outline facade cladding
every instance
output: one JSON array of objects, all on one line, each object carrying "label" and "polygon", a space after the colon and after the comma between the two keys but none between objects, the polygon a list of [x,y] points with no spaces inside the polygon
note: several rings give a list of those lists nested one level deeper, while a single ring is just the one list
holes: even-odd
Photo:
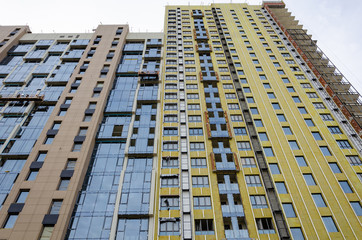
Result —
[{"label": "facade cladding", "polygon": [[283,2],[265,2],[260,7],[243,4],[212,4],[208,6],[166,6],[164,33],[130,33],[127,25],[101,25],[91,34],[31,34],[27,26],[0,26],[0,144],[0,239],[285,239],[362,239],[362,183],[361,99],[358,93],[329,60],[286,9]]}]

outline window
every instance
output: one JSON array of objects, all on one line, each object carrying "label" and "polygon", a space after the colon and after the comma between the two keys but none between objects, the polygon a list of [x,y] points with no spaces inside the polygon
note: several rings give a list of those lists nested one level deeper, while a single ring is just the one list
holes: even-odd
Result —
[{"label": "window", "polygon": [[71,104],[72,100],[72,98],[66,98],[64,102],[64,104]]},{"label": "window", "polygon": [[315,126],[314,121],[313,123],[312,119],[305,119],[305,121],[307,125],[307,126],[311,127]]},{"label": "window", "polygon": [[313,88],[312,87],[309,83],[301,83],[302,88],[309,89]]},{"label": "window", "polygon": [[362,165],[362,163],[358,155],[349,155],[351,156],[347,156],[346,155],[347,159],[351,165],[356,165],[354,166],[358,165]]},{"label": "window", "polygon": [[191,158],[191,164],[192,168],[205,168],[207,167],[206,158]]},{"label": "window", "polygon": [[266,202],[266,197],[263,195],[251,195],[250,198],[251,203],[253,208],[268,208],[267,201]]},{"label": "window", "polygon": [[255,107],[251,107],[250,110],[253,115],[255,115],[259,114],[258,109]]},{"label": "window", "polygon": [[262,187],[261,179],[260,179],[259,175],[246,175],[245,178],[246,182],[248,187]]},{"label": "window", "polygon": [[235,135],[247,135],[247,132],[245,127],[234,127],[234,131]]},{"label": "window", "polygon": [[201,122],[201,116],[199,115],[189,115],[188,117],[188,121],[191,122]]},{"label": "window", "polygon": [[74,170],[75,168],[76,163],[77,159],[68,159],[67,164],[65,170]]},{"label": "window", "polygon": [[290,229],[293,239],[298,240],[303,240],[305,239],[302,231],[300,227],[291,227]]},{"label": "window", "polygon": [[[226,89],[233,89],[233,85],[231,84],[223,84],[223,88]],[[250,93],[251,92],[250,89],[251,88],[245,87],[244,89],[245,93]]]},{"label": "window", "polygon": [[280,103],[272,103],[273,108],[276,110],[280,110],[281,108],[279,104]]},{"label": "window", "polygon": [[274,93],[267,93],[267,94],[270,100],[271,99],[275,99],[276,97]]},{"label": "window", "polygon": [[261,234],[271,234],[275,233],[272,222],[272,218],[256,218],[256,223],[258,228],[258,232]]},{"label": "window", "polygon": [[272,174],[281,174],[280,170],[277,163],[270,163],[269,166],[270,170]]},{"label": "window", "polygon": [[262,80],[267,80],[266,76],[264,75],[259,75],[259,78]]},{"label": "window", "polygon": [[308,166],[306,162],[304,157],[302,156],[297,156],[295,157],[299,166],[302,167]]},{"label": "window", "polygon": [[162,176],[161,174],[161,188],[167,188],[178,187],[179,183],[179,180],[177,175],[175,176]]},{"label": "window", "polygon": [[87,114],[86,116],[85,114],[83,121],[86,122],[90,122],[92,117],[92,115]]},{"label": "window", "polygon": [[271,147],[264,147],[263,150],[264,148],[264,153],[266,157],[274,157],[274,155],[273,151]]},{"label": "window", "polygon": [[54,226],[44,226],[43,231],[42,229],[42,233],[39,239],[42,240],[48,240],[48,239],[50,240],[52,233],[54,229]]},{"label": "window", "polygon": [[269,140],[266,133],[264,132],[260,132],[259,135],[259,139],[262,141],[269,141]]},{"label": "window", "polygon": [[164,127],[163,134],[165,136],[177,136],[178,134],[178,128],[176,127]]},{"label": "window", "polygon": [[320,146],[320,148],[324,156],[332,156],[331,152],[330,152],[328,147],[326,146]]},{"label": "window", "polygon": [[315,194],[312,194],[313,199],[317,207],[327,207],[327,206],[323,198],[322,194],[318,193],[313,193]]},{"label": "window", "polygon": [[285,75],[285,72],[282,70],[278,70],[278,73],[281,75]]},{"label": "window", "polygon": [[67,190],[68,184],[69,186],[70,179],[66,178],[63,178],[63,180],[62,178],[58,187],[59,192],[60,191],[64,191]]},{"label": "window", "polygon": [[334,173],[342,173],[337,163],[329,163],[329,165],[331,169],[333,172]]},{"label": "window", "polygon": [[323,216],[322,219],[326,228],[328,232],[338,232],[338,230],[332,217],[330,216]]},{"label": "window", "polygon": [[293,96],[292,98],[295,103],[301,103],[301,101],[299,97],[297,96]]},{"label": "window", "polygon": [[213,219],[195,219],[195,234],[198,235],[212,235],[214,234],[213,223]]},{"label": "window", "polygon": [[35,161],[38,162],[44,162],[45,158],[46,158],[47,152],[45,151],[40,151],[38,154],[38,155]]},{"label": "window", "polygon": [[166,103],[165,106],[165,108],[163,109],[168,110],[177,110],[177,103]]},{"label": "window", "polygon": [[225,93],[225,98],[228,99],[236,99],[236,95],[233,93]]},{"label": "window", "polygon": [[284,182],[275,182],[275,185],[279,194],[287,194],[288,192]]},{"label": "window", "polygon": [[286,122],[287,121],[284,115],[285,114],[277,114],[277,117],[280,122]]},{"label": "window", "polygon": [[353,193],[353,191],[350,186],[348,182],[349,181],[339,181],[339,183],[345,194],[346,193]]},{"label": "window", "polygon": [[294,88],[292,87],[287,87],[288,92],[295,92]]},{"label": "window", "polygon": [[331,115],[329,114],[320,114],[321,117],[323,121],[333,121],[333,119]]},{"label": "window", "polygon": [[187,99],[199,99],[199,95],[196,93],[188,93],[187,95]]},{"label": "window", "polygon": [[342,149],[352,149],[352,147],[348,141],[346,140],[337,140],[337,142],[338,146]]},{"label": "window", "polygon": [[312,174],[303,174],[303,176],[308,186],[312,186],[316,185],[316,183],[314,179]]},{"label": "window", "polygon": [[164,157],[162,159],[162,168],[178,168],[179,165],[178,158]]},{"label": "window", "polygon": [[323,139],[320,133],[318,132],[312,132],[312,134],[315,140],[320,141],[318,140],[323,140]]},{"label": "window", "polygon": [[166,151],[177,151],[178,149],[178,142],[176,141],[171,141],[167,142],[163,142],[163,150]]},{"label": "window", "polygon": [[325,109],[325,108],[324,104],[320,102],[315,102],[317,103],[313,103],[314,107],[317,109]]},{"label": "window", "polygon": [[195,187],[207,187],[209,186],[208,181],[208,177],[206,176],[192,176],[192,186]]},{"label": "window", "polygon": [[256,69],[258,72],[262,72],[263,71],[262,67],[256,67]]},{"label": "window", "polygon": [[250,87],[244,87],[243,89],[245,93],[251,93],[251,91]]},{"label": "window", "polygon": [[205,150],[205,146],[203,142],[190,142],[190,150],[193,151],[203,151]]},{"label": "window", "polygon": [[177,99],[177,93],[165,93],[165,99]]},{"label": "window", "polygon": [[282,77],[282,81],[285,83],[290,83],[289,79],[284,77],[283,79]]},{"label": "window", "polygon": [[338,126],[329,126],[328,128],[332,134],[342,134],[342,132]]},{"label": "window", "polygon": [[295,218],[296,216],[292,203],[283,203],[283,205],[282,203],[285,214],[287,218]]},{"label": "window", "polygon": [[298,107],[299,112],[302,114],[308,114],[307,109],[306,111],[305,107]]},{"label": "window", "polygon": [[211,198],[208,196],[195,196],[193,197],[194,209],[210,209],[211,207]]},{"label": "window", "polygon": [[269,83],[263,83],[264,88],[267,89],[271,89],[271,87]]},{"label": "window", "polygon": [[242,115],[239,115],[234,114],[230,115],[230,118],[232,122],[242,122],[243,120]]},{"label": "window", "polygon": [[173,115],[167,114],[169,115],[164,115],[164,122],[176,122],[178,121],[178,117],[177,115]]},{"label": "window", "polygon": [[27,197],[29,193],[29,190],[20,190],[20,192],[17,198],[16,203],[25,203]]},{"label": "window", "polygon": [[45,140],[44,144],[52,144],[53,140],[54,140],[54,136],[47,136],[46,140]]},{"label": "window", "polygon": [[34,181],[36,178],[39,172],[38,170],[31,170],[29,173],[28,177],[27,177],[26,181]]},{"label": "window", "polygon": [[179,232],[180,227],[179,224],[179,220],[173,219],[170,220],[160,221],[160,235],[163,236],[173,235],[177,235],[181,234]]},{"label": "window", "polygon": [[53,123],[52,129],[55,130],[59,130],[61,124],[62,123],[57,121]]},{"label": "window", "polygon": [[68,110],[62,110],[62,109],[58,112],[58,116],[65,116],[65,115],[67,111]]},{"label": "window", "polygon": [[160,200],[160,209],[162,210],[179,209],[179,197],[177,196],[170,196],[164,197],[163,195]]},{"label": "window", "polygon": [[7,219],[3,227],[3,228],[7,229],[5,228],[13,228],[18,217],[18,215],[16,214],[10,214]]},{"label": "window", "polygon": [[186,88],[189,89],[198,89],[198,85],[196,84],[186,84]]},{"label": "window", "polygon": [[255,103],[254,98],[252,97],[248,97],[246,98],[248,103]]},{"label": "window", "polygon": [[308,92],[306,93],[309,98],[318,98],[318,95],[314,92]]},{"label": "window", "polygon": [[59,214],[60,209],[63,201],[61,200],[53,200],[51,208],[49,214]]},{"label": "window", "polygon": [[256,167],[255,159],[252,157],[242,157],[241,159],[242,167],[246,168],[253,167],[251,168]]},{"label": "window", "polygon": [[255,126],[256,127],[263,127],[263,125],[262,120],[258,119],[256,119],[254,120]]},{"label": "window", "polygon": [[293,134],[290,127],[286,126],[287,127],[282,127],[283,131],[285,135],[293,135]]},{"label": "window", "polygon": [[359,201],[354,201],[350,202],[350,203],[357,216],[362,216],[362,209],[361,205]]},{"label": "window", "polygon": [[239,141],[238,143],[237,141],[238,150],[243,151],[249,151],[251,150],[251,146],[249,141]]},{"label": "window", "polygon": [[74,143],[72,151],[75,152],[80,152],[82,145],[82,143]]},{"label": "window", "polygon": [[198,136],[202,136],[203,134],[203,129],[201,128],[190,128],[189,131],[189,135]]},{"label": "window", "polygon": [[78,136],[86,136],[87,130],[89,128],[85,127],[82,127],[79,129]]},{"label": "window", "polygon": [[239,105],[236,103],[229,103],[228,105],[228,109],[231,110],[238,110],[239,109]]}]

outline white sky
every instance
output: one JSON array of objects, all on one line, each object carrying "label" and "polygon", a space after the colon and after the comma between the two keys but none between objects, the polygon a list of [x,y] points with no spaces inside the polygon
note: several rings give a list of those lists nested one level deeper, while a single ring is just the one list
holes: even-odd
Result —
[{"label": "white sky", "polygon": [[[164,5],[186,5],[190,3],[194,5],[204,5],[214,2],[210,0],[199,1],[185,0],[104,0],[100,1],[92,0],[63,0],[59,1],[39,0],[14,0],[10,1],[3,1],[1,5],[0,25],[29,25],[33,33],[46,32],[77,32],[81,33],[90,32],[100,24],[120,24],[129,23],[132,32],[145,31],[159,32],[163,29]],[[362,93],[362,78],[358,73],[362,68],[362,48],[361,44],[362,32],[359,28],[362,21],[362,0],[285,0],[286,6],[292,13],[299,20],[318,43],[319,46],[360,93]],[[261,4],[261,0],[232,0],[233,3]],[[213,0],[219,3],[229,3],[231,0]]]}]

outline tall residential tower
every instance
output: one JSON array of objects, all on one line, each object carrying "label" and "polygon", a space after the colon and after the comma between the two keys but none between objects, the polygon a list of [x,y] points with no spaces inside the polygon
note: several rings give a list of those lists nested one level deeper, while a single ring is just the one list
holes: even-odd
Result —
[{"label": "tall residential tower", "polygon": [[292,16],[281,1],[264,1],[262,5],[234,4],[213,4],[206,6],[166,6],[163,33],[131,33],[127,25],[100,25],[92,34],[34,34],[25,26],[0,26],[0,235],[0,239],[162,239],[362,239],[362,161],[362,104],[360,95],[323,53],[312,38]]}]

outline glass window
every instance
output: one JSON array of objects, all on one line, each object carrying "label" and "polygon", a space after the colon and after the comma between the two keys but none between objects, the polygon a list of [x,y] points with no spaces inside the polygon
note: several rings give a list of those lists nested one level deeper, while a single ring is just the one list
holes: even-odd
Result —
[{"label": "glass window", "polygon": [[270,163],[269,166],[270,170],[272,174],[281,174],[280,170],[277,163]]},{"label": "glass window", "polygon": [[307,184],[307,185],[311,186],[316,185],[316,183],[312,175],[313,174],[303,174],[303,176]]},{"label": "glass window", "polygon": [[210,209],[211,207],[211,198],[208,196],[195,196],[193,197],[194,205],[194,209]]},{"label": "glass window", "polygon": [[292,203],[283,203],[283,205],[282,203],[285,214],[287,218],[295,218],[296,216]]},{"label": "glass window", "polygon": [[260,179],[259,175],[246,175],[245,178],[246,182],[248,187],[262,187],[261,179]]},{"label": "glass window", "polygon": [[313,194],[312,195],[312,196],[317,207],[327,207],[322,195],[323,194],[317,193]]},{"label": "glass window", "polygon": [[307,109],[306,111],[305,107],[298,107],[299,112],[302,114],[308,114]]},{"label": "glass window", "polygon": [[214,233],[213,223],[213,219],[195,219],[195,234],[198,235],[213,235]]},{"label": "glass window", "polygon": [[322,219],[326,228],[328,232],[338,232],[338,230],[336,226],[332,217],[330,216],[323,216]]},{"label": "glass window", "polygon": [[306,162],[304,157],[302,156],[297,156],[295,157],[299,166],[302,167],[308,166]]},{"label": "glass window", "polygon": [[264,148],[264,153],[266,157],[273,157],[274,155],[273,151],[271,147],[264,147],[263,150]]},{"label": "glass window", "polygon": [[337,142],[338,146],[342,149],[352,149],[352,147],[348,141],[349,140],[337,140]]},{"label": "glass window", "polygon": [[358,155],[349,155],[351,156],[346,156],[348,160],[351,165],[362,165],[362,163]]},{"label": "glass window", "polygon": [[46,158],[47,152],[45,151],[41,151],[40,153],[39,151],[36,161],[39,162],[44,162],[45,158]]},{"label": "glass window", "polygon": [[12,214],[10,215],[9,215],[3,227],[3,228],[7,229],[5,228],[13,228],[18,217],[18,215]]},{"label": "glass window", "polygon": [[171,187],[169,188],[178,187],[179,185],[179,181],[178,176],[161,176],[161,187],[163,188],[167,188]]},{"label": "glass window", "polygon": [[262,132],[260,132],[259,135],[260,141],[269,141],[267,134],[268,133]]},{"label": "glass window", "polygon": [[256,127],[264,127],[262,121],[263,120],[257,119],[254,120],[255,126]]},{"label": "glass window", "polygon": [[82,145],[82,143],[74,143],[72,151],[75,152],[80,152]]},{"label": "glass window", "polygon": [[198,136],[202,136],[203,134],[203,129],[201,128],[190,128],[189,131],[189,135]]},{"label": "glass window", "polygon": [[320,146],[320,148],[324,156],[332,156],[332,155],[327,146]]},{"label": "glass window", "polygon": [[293,135],[292,131],[291,131],[290,127],[282,127],[283,131],[285,135]]},{"label": "glass window", "polygon": [[346,193],[353,193],[353,191],[350,186],[348,182],[349,181],[339,181],[339,183],[345,194]]},{"label": "glass window", "polygon": [[284,182],[275,182],[275,185],[279,194],[287,194],[288,192]]},{"label": "glass window", "polygon": [[25,203],[27,197],[29,193],[29,190],[20,190],[20,194],[19,194],[17,199],[16,202],[17,203]]},{"label": "glass window", "polygon": [[160,209],[162,210],[179,209],[179,197],[177,196],[162,196],[160,200]]},{"label": "glass window", "polygon": [[192,168],[205,168],[207,167],[206,158],[191,158],[191,164]]},{"label": "glass window", "polygon": [[280,110],[281,108],[279,104],[280,103],[272,103],[273,108],[276,110]]},{"label": "glass window", "polygon": [[251,107],[250,110],[253,115],[259,114],[258,109],[255,107]]},{"label": "glass window", "polygon": [[258,208],[268,208],[268,206],[265,195],[251,195],[250,198],[251,203],[253,208],[257,209]]},{"label": "glass window", "polygon": [[321,117],[323,121],[333,121],[333,119],[331,115],[329,114],[320,114]]},{"label": "glass window", "polygon": [[165,220],[167,221],[160,221],[160,235],[162,236],[175,235],[179,235],[180,228],[180,224],[178,220],[173,221],[169,221]]},{"label": "glass window", "polygon": [[31,170],[26,180],[29,181],[34,181],[35,180],[37,176],[39,171],[37,170]]},{"label": "glass window", "polygon": [[312,134],[314,138],[314,139],[318,141],[319,140],[323,140],[323,139],[319,132],[312,132]]},{"label": "glass window", "polygon": [[258,228],[258,232],[261,234],[271,234],[275,233],[275,231],[273,227],[272,219],[270,218],[256,218],[256,223]]},{"label": "glass window", "polygon": [[331,133],[334,134],[342,134],[342,132],[338,126],[329,126],[328,128]]},{"label": "glass window", "polygon": [[192,176],[192,186],[195,187],[208,187],[209,185],[208,180],[208,176]]},{"label": "glass window", "polygon": [[190,142],[190,150],[193,151],[203,151],[205,150],[205,146],[203,142]]},{"label": "glass window", "polygon": [[44,226],[42,233],[39,239],[42,240],[50,240],[51,238],[52,233],[54,229],[54,226]]},{"label": "glass window", "polygon": [[305,119],[305,121],[308,127],[309,126],[310,127],[315,126],[314,121],[313,123],[312,119]]},{"label": "glass window", "polygon": [[245,127],[234,127],[234,131],[235,135],[247,135],[247,132]]},{"label": "glass window", "polygon": [[288,141],[291,149],[294,150],[300,150],[299,146],[297,142],[298,141],[293,140],[289,140],[291,141]]},{"label": "glass window", "polygon": [[281,122],[286,122],[287,121],[284,115],[285,114],[277,114],[278,120]]},{"label": "glass window", "polygon": [[359,201],[354,201],[350,202],[350,203],[357,216],[362,216],[362,209],[361,205]]},{"label": "glass window", "polygon": [[52,203],[52,204],[49,214],[59,214],[60,209],[63,201],[61,200],[54,200]]},{"label": "glass window", "polygon": [[162,168],[178,168],[179,164],[178,158],[177,157],[175,158],[167,157],[163,157],[162,160]]},{"label": "glass window", "polygon": [[61,179],[60,183],[58,187],[59,192],[60,191],[64,191],[67,190],[68,184],[69,186],[70,179]]},{"label": "glass window", "polygon": [[238,149],[241,151],[249,151],[251,150],[251,146],[249,141],[241,141],[237,142]]},{"label": "glass window", "polygon": [[53,140],[54,140],[54,136],[47,136],[46,140],[45,140],[44,144],[52,144]]},{"label": "glass window", "polygon": [[292,236],[294,240],[303,240],[305,239],[302,231],[300,227],[291,227],[290,229]]},{"label": "glass window", "polygon": [[242,167],[246,168],[251,167],[256,167],[255,159],[252,157],[242,157],[241,159]]},{"label": "glass window", "polygon": [[342,173],[337,163],[329,163],[330,168],[332,169],[333,173]]}]

